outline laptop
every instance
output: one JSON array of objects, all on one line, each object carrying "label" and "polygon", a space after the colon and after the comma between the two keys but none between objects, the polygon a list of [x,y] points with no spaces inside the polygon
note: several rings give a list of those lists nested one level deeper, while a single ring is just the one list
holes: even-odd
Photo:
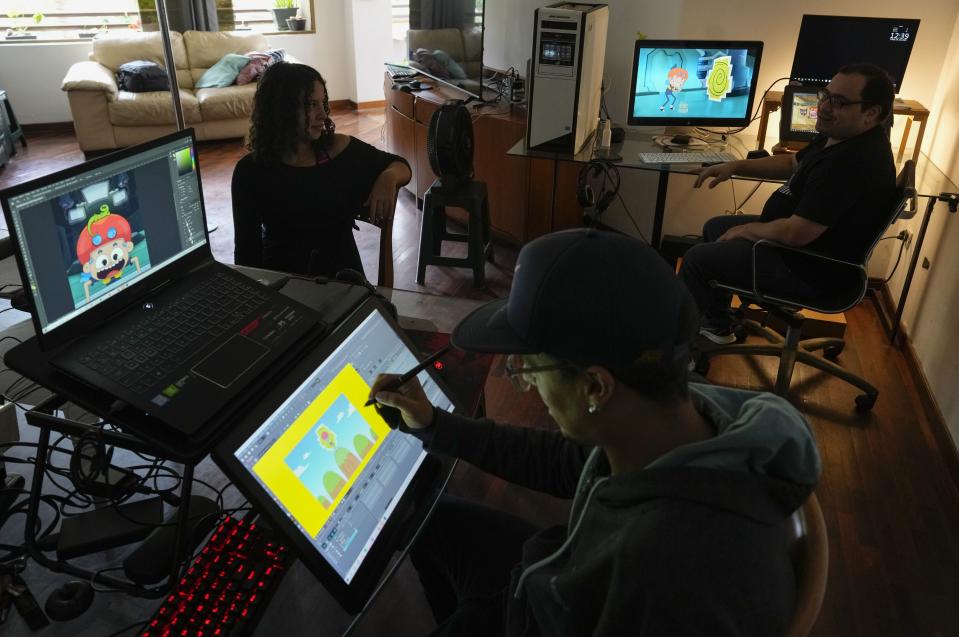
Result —
[{"label": "laptop", "polygon": [[212,259],[193,131],[187,129],[3,191],[0,197],[39,343],[54,368],[113,399],[111,413],[133,408],[190,437],[203,433],[204,426],[240,404],[247,388],[328,330],[316,312]]},{"label": "laptop", "polygon": [[[347,612],[356,614],[365,606],[381,581],[396,550],[405,546],[425,520],[453,465],[426,453],[419,438],[390,428],[373,407],[363,406],[378,373],[403,373],[417,364],[413,345],[376,299],[369,299],[250,409],[213,450],[213,459],[261,515],[285,536],[301,560]],[[434,369],[428,368],[417,376],[431,402],[439,409],[457,411],[450,393]]]}]

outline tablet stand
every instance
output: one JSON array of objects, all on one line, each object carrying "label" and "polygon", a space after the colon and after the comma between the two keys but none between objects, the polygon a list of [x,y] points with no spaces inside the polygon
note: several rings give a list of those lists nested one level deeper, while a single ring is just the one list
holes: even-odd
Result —
[{"label": "tablet stand", "polygon": [[27,551],[31,558],[51,571],[65,573],[76,576],[92,583],[99,583],[138,597],[159,598],[166,594],[178,580],[183,563],[187,557],[189,508],[193,479],[194,463],[185,463],[181,483],[173,557],[169,577],[165,583],[156,587],[145,587],[135,583],[99,572],[77,566],[61,559],[52,559],[42,552],[37,539],[37,530],[40,526],[39,508],[46,471],[52,431],[71,436],[80,436],[93,431],[107,444],[135,452],[156,455],[156,450],[134,436],[119,432],[103,430],[99,427],[55,416],[53,412],[66,401],[57,394],[25,413],[27,423],[39,429],[36,461],[28,504],[25,528],[25,543]]}]

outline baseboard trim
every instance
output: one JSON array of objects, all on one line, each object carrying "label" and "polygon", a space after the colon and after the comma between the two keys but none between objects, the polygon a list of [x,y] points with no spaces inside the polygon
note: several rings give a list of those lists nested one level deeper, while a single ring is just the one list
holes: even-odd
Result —
[{"label": "baseboard trim", "polygon": [[[936,400],[909,335],[900,323],[900,327],[895,344],[903,354],[911,376],[916,386],[918,397],[929,422],[931,432],[941,452],[947,471],[952,479],[954,488],[959,492],[959,450],[949,431],[945,418]],[[886,283],[881,279],[870,279],[868,284],[881,313],[888,317],[894,317],[896,303]]]},{"label": "baseboard trim", "polygon": [[383,108],[387,105],[385,100],[375,100],[373,101],[361,102],[357,103],[349,100],[349,103],[354,110],[360,110],[378,108]]},{"label": "baseboard trim", "polygon": [[74,134],[74,125],[71,120],[66,122],[35,123],[31,124],[22,124],[21,127],[25,135],[42,133],[65,134]]}]

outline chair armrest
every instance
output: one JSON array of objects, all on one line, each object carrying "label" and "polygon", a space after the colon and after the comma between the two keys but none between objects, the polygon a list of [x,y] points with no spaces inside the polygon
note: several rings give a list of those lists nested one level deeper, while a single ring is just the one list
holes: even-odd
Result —
[{"label": "chair armrest", "polygon": [[72,65],[61,83],[61,90],[66,91],[78,90],[83,91],[100,91],[108,93],[111,98],[119,92],[115,76],[108,68],[95,61],[81,61]]},{"label": "chair armrest", "polygon": [[790,253],[799,255],[810,263],[828,263],[840,269],[846,269],[865,279],[866,275],[865,267],[861,264],[846,261],[825,256],[807,249],[789,246],[770,240],[762,239],[753,243],[752,256],[753,294],[758,301],[770,303],[781,303],[782,299],[770,298],[759,289],[758,275],[761,265],[760,252],[762,248],[782,253]]}]

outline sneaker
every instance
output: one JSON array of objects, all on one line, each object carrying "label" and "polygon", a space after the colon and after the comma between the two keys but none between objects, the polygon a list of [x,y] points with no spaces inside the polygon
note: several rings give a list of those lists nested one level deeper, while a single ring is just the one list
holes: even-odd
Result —
[{"label": "sneaker", "polygon": [[725,345],[734,343],[737,339],[732,325],[722,326],[723,327],[704,325],[699,328],[699,334],[717,345]]}]

